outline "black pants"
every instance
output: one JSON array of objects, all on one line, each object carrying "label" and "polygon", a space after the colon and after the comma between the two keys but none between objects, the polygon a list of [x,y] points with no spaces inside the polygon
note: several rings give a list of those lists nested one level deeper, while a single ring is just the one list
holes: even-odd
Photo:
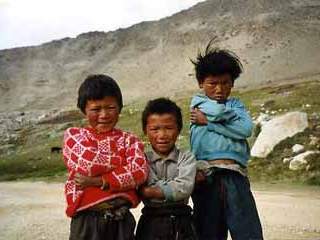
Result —
[{"label": "black pants", "polygon": [[82,211],[84,212],[79,212],[76,216],[72,218],[71,222],[70,231],[70,236],[69,240],[134,240],[134,236],[135,222],[133,215],[128,211],[121,220],[117,220],[100,212],[86,211]]},{"label": "black pants", "polygon": [[197,239],[195,231],[192,220],[191,212],[191,208],[185,204],[180,206],[155,208],[145,207],[142,210],[142,215],[139,220],[136,233],[136,240],[195,240]]},{"label": "black pants", "polygon": [[247,177],[245,177],[238,173],[230,170],[220,169],[215,169],[212,175],[204,182],[196,185],[195,189],[192,195],[192,199],[194,204],[194,213],[195,225],[199,239],[202,240],[226,240],[228,231],[229,230],[233,240],[259,240],[263,239],[261,224],[259,218],[254,199],[251,191],[249,182]]}]

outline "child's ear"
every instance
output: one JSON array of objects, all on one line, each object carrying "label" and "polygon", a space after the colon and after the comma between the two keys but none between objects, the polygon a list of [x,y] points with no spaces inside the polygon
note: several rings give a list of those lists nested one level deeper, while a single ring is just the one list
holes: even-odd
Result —
[{"label": "child's ear", "polygon": [[83,117],[85,118],[86,117],[86,113],[84,112],[80,109],[78,109],[78,110]]},{"label": "child's ear", "polygon": [[202,89],[203,89],[203,83],[199,83],[199,88]]}]

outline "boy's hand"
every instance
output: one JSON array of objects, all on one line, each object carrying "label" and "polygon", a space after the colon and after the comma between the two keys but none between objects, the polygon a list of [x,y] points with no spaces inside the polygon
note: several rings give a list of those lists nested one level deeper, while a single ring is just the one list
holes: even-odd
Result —
[{"label": "boy's hand", "polygon": [[96,186],[98,187],[102,186],[103,182],[101,176],[96,177],[92,177],[81,175],[80,173],[76,173],[75,176],[74,181],[75,179],[75,184],[82,189],[86,187],[92,186]]},{"label": "boy's hand", "polygon": [[152,198],[159,199],[164,199],[165,197],[160,188],[155,186],[145,186],[140,189],[140,192],[143,198],[147,198],[148,199]]},{"label": "boy's hand", "polygon": [[198,183],[202,182],[206,180],[206,177],[203,171],[197,171],[195,179],[195,182]]},{"label": "boy's hand", "polygon": [[193,108],[190,113],[190,119],[191,123],[193,123],[199,125],[207,125],[208,123],[208,121],[204,113],[203,113],[197,108]]}]

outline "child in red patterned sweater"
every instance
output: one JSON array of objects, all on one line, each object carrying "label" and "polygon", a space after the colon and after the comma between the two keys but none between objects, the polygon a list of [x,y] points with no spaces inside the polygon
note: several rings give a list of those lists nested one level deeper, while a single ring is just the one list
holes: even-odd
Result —
[{"label": "child in red patterned sweater", "polygon": [[70,239],[85,240],[115,239],[122,240],[134,239],[135,221],[128,208],[138,206],[139,200],[135,189],[146,180],[148,169],[144,153],[143,145],[139,139],[130,133],[115,128],[123,105],[121,90],[113,79],[105,75],[91,75],[86,78],[79,89],[78,106],[87,118],[89,126],[84,128],[70,128],[66,130],[64,136],[63,157],[69,173],[65,186],[65,192],[67,203],[66,215],[72,217],[70,229]]}]

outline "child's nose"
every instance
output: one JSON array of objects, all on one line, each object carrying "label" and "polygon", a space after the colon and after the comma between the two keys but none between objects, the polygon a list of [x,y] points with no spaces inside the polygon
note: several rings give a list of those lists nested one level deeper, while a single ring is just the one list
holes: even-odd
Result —
[{"label": "child's nose", "polygon": [[165,138],[167,134],[166,131],[167,130],[160,130],[159,133],[159,138]]},{"label": "child's nose", "polygon": [[101,109],[100,113],[100,117],[106,117],[108,114],[108,110],[106,109]]},{"label": "child's nose", "polygon": [[217,92],[221,92],[222,90],[222,83],[221,85],[220,83],[216,85],[216,90]]}]

